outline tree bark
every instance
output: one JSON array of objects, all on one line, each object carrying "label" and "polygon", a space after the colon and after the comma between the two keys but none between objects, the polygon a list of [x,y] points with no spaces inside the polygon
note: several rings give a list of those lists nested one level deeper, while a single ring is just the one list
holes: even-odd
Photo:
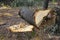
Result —
[{"label": "tree bark", "polygon": [[57,0],[58,4],[59,7],[60,5],[60,0]]},{"label": "tree bark", "polygon": [[43,7],[43,8],[45,11],[48,7],[49,0],[44,0]]}]

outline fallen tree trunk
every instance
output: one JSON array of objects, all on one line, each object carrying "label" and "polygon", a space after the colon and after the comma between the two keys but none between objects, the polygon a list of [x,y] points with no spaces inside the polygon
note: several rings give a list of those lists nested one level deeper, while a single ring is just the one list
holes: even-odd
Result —
[{"label": "fallen tree trunk", "polygon": [[[44,19],[44,17],[48,16],[48,13],[49,15],[52,10],[48,9],[49,10],[44,10],[34,11],[28,8],[22,8],[19,13],[20,16],[27,21],[32,24],[37,26],[38,27],[39,27]],[[54,13],[53,12],[53,14],[54,14]]]}]

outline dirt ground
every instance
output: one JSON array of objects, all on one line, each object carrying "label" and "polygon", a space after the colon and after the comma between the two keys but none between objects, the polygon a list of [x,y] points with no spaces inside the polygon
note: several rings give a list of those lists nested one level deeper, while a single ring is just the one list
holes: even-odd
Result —
[{"label": "dirt ground", "polygon": [[15,25],[14,21],[15,19],[15,22],[20,22],[18,21],[20,17],[18,14],[19,8],[14,8],[16,9],[0,9],[0,40],[59,40],[60,38],[56,37],[58,38],[53,38],[49,37],[49,35],[43,31],[43,29],[38,30],[37,28],[34,28],[32,32],[19,33],[14,33],[7,29],[7,27],[12,26],[10,25]]}]

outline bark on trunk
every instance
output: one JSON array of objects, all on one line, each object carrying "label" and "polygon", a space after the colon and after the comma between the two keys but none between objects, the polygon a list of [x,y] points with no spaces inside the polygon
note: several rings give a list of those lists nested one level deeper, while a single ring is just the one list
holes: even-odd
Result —
[{"label": "bark on trunk", "polygon": [[48,7],[49,0],[44,0],[43,7],[43,8],[45,11]]},{"label": "bark on trunk", "polygon": [[58,4],[59,7],[60,5],[60,0],[57,0]]}]

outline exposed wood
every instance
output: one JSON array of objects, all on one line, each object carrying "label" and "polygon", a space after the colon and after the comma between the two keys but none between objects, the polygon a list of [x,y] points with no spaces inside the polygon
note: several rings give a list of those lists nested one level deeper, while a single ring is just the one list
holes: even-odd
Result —
[{"label": "exposed wood", "polygon": [[17,19],[10,20],[12,21],[11,24],[14,24],[12,22],[16,23],[15,24],[11,26],[10,26],[7,28],[13,32],[27,32],[32,31],[34,26],[32,25],[31,25],[24,20],[20,18],[15,18]]},{"label": "exposed wood", "polygon": [[19,13],[20,16],[27,21],[32,24],[37,26],[38,27],[39,27],[44,19],[44,17],[45,17],[53,10],[47,9],[49,10],[41,10],[35,11],[31,9],[27,8],[22,8]]},{"label": "exposed wood", "polygon": [[[44,28],[48,27],[48,28],[52,26],[50,25],[55,25],[56,23],[55,24],[56,20],[56,15],[52,10],[49,14],[51,14],[51,17],[49,19],[45,19],[44,17],[44,19],[40,26],[42,27],[46,27]],[[49,16],[50,15],[48,15],[48,16]]]},{"label": "exposed wood", "polygon": [[34,18],[35,24],[39,27],[44,19],[44,17],[46,17],[49,13],[51,10],[40,10],[34,14]]},{"label": "exposed wood", "polygon": [[32,31],[33,26],[32,25],[28,25],[24,27],[26,28],[21,28],[17,26],[19,25],[14,25],[8,28],[13,32],[28,32]]}]

